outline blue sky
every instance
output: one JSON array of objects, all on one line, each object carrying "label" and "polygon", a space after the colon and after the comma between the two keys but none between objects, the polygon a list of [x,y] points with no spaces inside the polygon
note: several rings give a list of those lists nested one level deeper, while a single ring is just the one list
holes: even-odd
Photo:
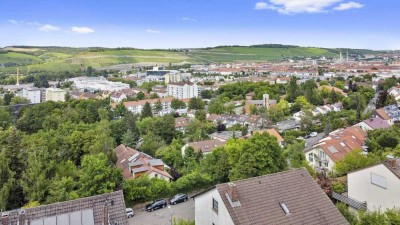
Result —
[{"label": "blue sky", "polygon": [[249,0],[0,0],[0,46],[17,45],[49,45],[83,47],[95,46],[112,47],[161,48],[208,47],[222,45],[246,45],[275,43],[322,47],[340,47],[382,49],[400,49],[400,0]]}]

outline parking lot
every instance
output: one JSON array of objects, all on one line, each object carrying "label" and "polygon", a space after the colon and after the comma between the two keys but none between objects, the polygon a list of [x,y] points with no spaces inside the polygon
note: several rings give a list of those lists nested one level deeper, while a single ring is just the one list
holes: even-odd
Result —
[{"label": "parking lot", "polygon": [[194,220],[195,214],[195,207],[193,198],[187,201],[176,205],[171,205],[170,210],[168,207],[156,210],[152,212],[148,212],[143,209],[141,210],[135,210],[135,216],[129,219],[129,225],[171,225],[171,217],[185,219]]}]

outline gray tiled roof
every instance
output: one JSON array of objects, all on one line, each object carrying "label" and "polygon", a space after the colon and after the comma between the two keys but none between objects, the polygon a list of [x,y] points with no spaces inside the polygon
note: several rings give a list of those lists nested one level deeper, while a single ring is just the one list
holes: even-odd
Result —
[{"label": "gray tiled roof", "polygon": [[155,166],[164,165],[163,161],[160,159],[154,159],[149,161],[150,166]]},{"label": "gray tiled roof", "polygon": [[[105,194],[58,203],[49,204],[23,210],[15,210],[7,212],[3,212],[3,214],[8,215],[8,223],[0,222],[0,224],[7,224],[16,225],[19,221],[19,224],[42,224],[43,220],[50,221],[54,221],[46,224],[59,225],[76,225],[76,219],[83,222],[83,224],[90,224],[99,225],[108,224],[105,218],[109,219],[110,224],[128,225],[125,208],[124,196],[122,191],[118,191],[111,193]],[[108,214],[104,215],[106,211]]]},{"label": "gray tiled roof", "polygon": [[[283,224],[288,225],[334,225],[349,224],[332,202],[317,184],[305,169],[302,168],[294,170],[242,180],[234,182],[240,203],[240,206],[232,207],[226,194],[229,188],[229,184],[223,184],[217,185],[217,189],[235,225],[259,225],[270,224],[279,225]],[[290,212],[286,215],[279,203],[284,203]]]},{"label": "gray tiled roof", "polygon": [[142,166],[144,167],[141,167],[133,169],[132,170],[133,173],[138,173],[147,171],[150,169],[146,166]]}]

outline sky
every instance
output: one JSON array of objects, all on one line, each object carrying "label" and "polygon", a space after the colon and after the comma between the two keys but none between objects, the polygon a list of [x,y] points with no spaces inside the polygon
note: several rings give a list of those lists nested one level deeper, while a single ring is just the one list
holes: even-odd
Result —
[{"label": "sky", "polygon": [[0,46],[21,45],[42,46],[97,47],[130,47],[150,49],[157,48],[187,48],[210,47],[222,45],[285,44],[316,47],[343,48],[363,48],[381,50],[400,49],[400,0],[253,0],[61,0],[0,0]]}]

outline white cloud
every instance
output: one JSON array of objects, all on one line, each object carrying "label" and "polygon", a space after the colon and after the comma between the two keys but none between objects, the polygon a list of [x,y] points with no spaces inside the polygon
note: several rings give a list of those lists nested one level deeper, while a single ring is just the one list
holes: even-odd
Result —
[{"label": "white cloud", "polygon": [[259,2],[255,4],[255,9],[260,10],[267,9],[276,11],[282,14],[286,14],[307,13],[319,13],[328,12],[334,4],[341,2],[343,0],[269,0],[269,3],[263,2]]},{"label": "white cloud", "polygon": [[261,10],[268,9],[269,7],[269,5],[267,3],[263,2],[257,2],[255,5],[255,9],[257,10]]},{"label": "white cloud", "polygon": [[92,33],[95,32],[92,28],[86,27],[81,27],[73,26],[75,27],[71,27],[71,31],[75,33],[84,34]]},{"label": "white cloud", "polygon": [[334,8],[334,10],[341,11],[352,9],[358,9],[364,7],[364,5],[356,2],[348,2],[346,3],[342,3],[338,6]]},{"label": "white cloud", "polygon": [[58,27],[53,25],[47,24],[44,25],[40,27],[39,28],[40,31],[47,32],[51,32],[58,31],[61,29]]},{"label": "white cloud", "polygon": [[13,19],[9,19],[11,20],[7,20],[7,22],[15,25],[22,23],[24,21],[17,21]]},{"label": "white cloud", "polygon": [[181,19],[186,22],[197,22],[197,20],[192,18],[184,17]]},{"label": "white cloud", "polygon": [[161,31],[151,29],[147,29],[146,32],[151,33],[161,33]]}]

